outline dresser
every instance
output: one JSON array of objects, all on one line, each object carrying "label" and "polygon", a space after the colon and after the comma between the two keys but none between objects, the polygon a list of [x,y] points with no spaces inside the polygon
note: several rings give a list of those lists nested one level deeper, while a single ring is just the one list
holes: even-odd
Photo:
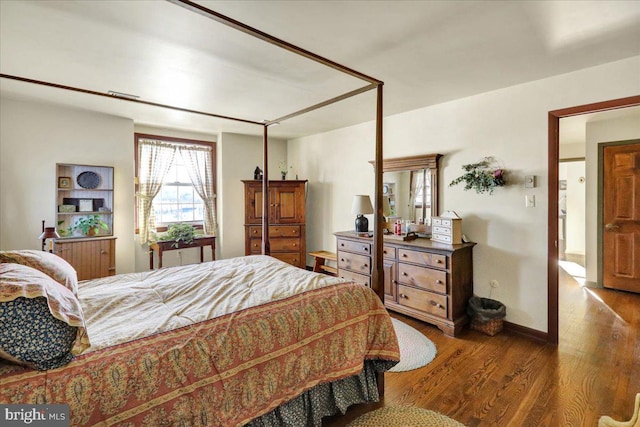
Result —
[{"label": "dresser", "polygon": [[111,276],[115,274],[115,247],[116,237],[111,236],[107,237],[57,239],[54,241],[53,252],[71,264],[77,272],[78,280],[85,280]]},{"label": "dresser", "polygon": [[[306,192],[306,180],[275,180],[269,182],[269,220],[269,237],[270,255],[285,262],[302,268],[306,268],[306,214],[305,210]],[[262,181],[256,180],[244,180],[244,201],[245,255],[261,254],[262,250],[262,224],[263,194]]]},{"label": "dresser", "polygon": [[[388,309],[435,325],[447,335],[455,337],[469,320],[466,312],[468,300],[473,296],[473,276],[472,249],[475,243],[466,243],[451,245],[435,242],[425,238],[420,238],[410,241],[401,241],[385,238],[383,246],[383,268],[385,305]],[[366,286],[371,286],[373,239],[365,235],[359,235],[353,232],[335,232],[337,240],[337,254],[338,276]]]}]

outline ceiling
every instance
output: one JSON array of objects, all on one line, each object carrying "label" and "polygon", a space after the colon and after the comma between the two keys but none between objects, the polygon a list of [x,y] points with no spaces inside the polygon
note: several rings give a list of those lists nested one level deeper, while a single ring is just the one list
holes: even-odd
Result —
[{"label": "ceiling", "polygon": [[[384,112],[386,116],[638,55],[640,55],[640,1],[210,1],[202,0],[197,3],[384,82]],[[229,28],[175,4],[160,0],[136,1],[0,1],[0,72],[104,93],[111,90],[140,96],[140,100],[257,121],[274,119],[366,85],[363,81],[300,57]],[[261,127],[184,112],[0,78],[0,92],[3,97],[36,100],[127,117],[140,124],[209,133],[230,132],[261,134]],[[375,93],[371,91],[270,128],[270,135],[288,138],[309,135],[375,119]]]}]

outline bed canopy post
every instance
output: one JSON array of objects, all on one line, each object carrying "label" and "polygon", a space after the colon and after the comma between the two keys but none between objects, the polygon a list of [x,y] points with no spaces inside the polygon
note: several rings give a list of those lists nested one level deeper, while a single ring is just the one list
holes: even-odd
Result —
[{"label": "bed canopy post", "polygon": [[372,287],[381,300],[384,301],[383,264],[383,214],[382,191],[383,141],[382,129],[383,107],[383,84],[382,82],[377,85],[376,117],[375,162],[375,189],[374,204],[375,208],[374,223],[373,271],[372,272]]},{"label": "bed canopy post", "polygon": [[269,208],[270,204],[269,195],[268,159],[268,124],[263,124],[263,167],[262,190],[263,197],[262,198],[262,255],[270,255],[269,232]]}]

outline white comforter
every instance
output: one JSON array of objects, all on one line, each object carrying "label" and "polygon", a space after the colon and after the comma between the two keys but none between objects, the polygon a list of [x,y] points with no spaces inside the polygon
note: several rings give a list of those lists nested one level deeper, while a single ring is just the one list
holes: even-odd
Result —
[{"label": "white comforter", "polygon": [[78,294],[83,308],[91,347],[88,351],[93,351],[123,342],[166,331],[234,312],[245,308],[280,299],[305,291],[346,281],[342,279],[303,270],[267,256],[257,255],[162,269],[139,273],[124,274],[98,279],[80,282]]}]

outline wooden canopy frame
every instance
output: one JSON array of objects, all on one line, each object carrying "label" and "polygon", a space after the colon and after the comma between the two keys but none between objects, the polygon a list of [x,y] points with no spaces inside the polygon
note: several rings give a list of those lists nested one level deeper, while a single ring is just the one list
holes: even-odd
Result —
[{"label": "wooden canopy frame", "polygon": [[[365,81],[366,85],[362,87],[275,119],[262,122],[201,111],[136,99],[117,97],[118,100],[170,109],[256,125],[263,127],[263,189],[262,254],[270,255],[269,238],[269,215],[268,146],[268,130],[270,126],[371,90],[375,89],[377,93],[376,103],[375,134],[375,200],[373,266],[372,277],[372,287],[379,297],[384,301],[382,261],[383,230],[382,191],[383,137],[382,127],[383,109],[383,82],[379,80],[306,50],[188,0],[167,0],[167,1],[222,24],[308,59],[319,63],[340,72]],[[0,74],[2,78],[93,95],[114,98],[111,94],[12,75]]]}]

